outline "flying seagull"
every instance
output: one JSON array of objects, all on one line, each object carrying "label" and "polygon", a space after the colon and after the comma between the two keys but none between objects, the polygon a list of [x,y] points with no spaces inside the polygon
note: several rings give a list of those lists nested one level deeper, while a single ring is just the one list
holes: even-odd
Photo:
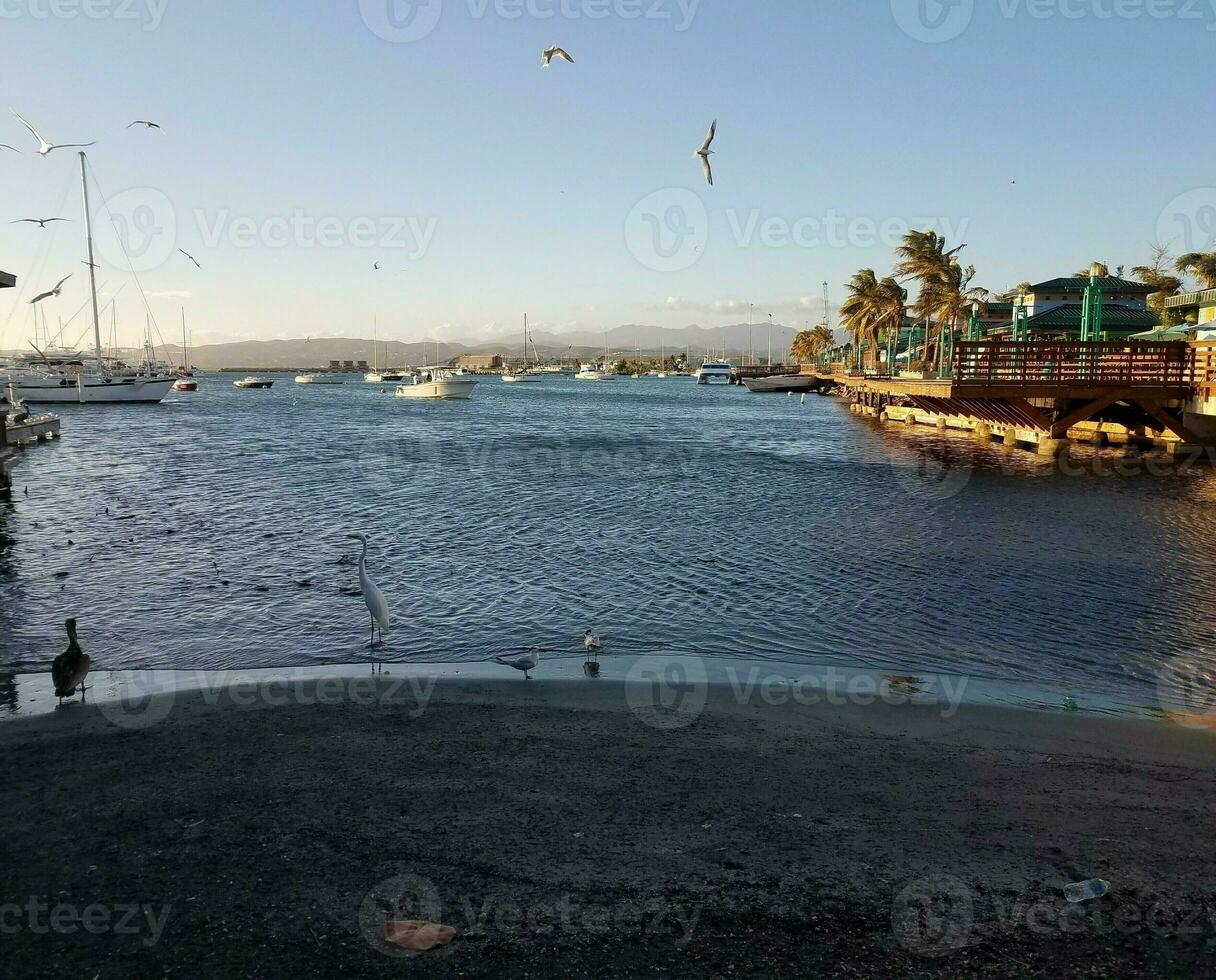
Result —
[{"label": "flying seagull", "polygon": [[20,153],[21,151],[14,147],[7,144],[0,143],[0,149],[6,149],[15,152]]},{"label": "flying seagull", "polygon": [[710,148],[716,136],[716,130],[717,120],[715,119],[711,125],[705,142],[695,155],[701,159],[702,164],[705,175],[710,186],[713,186],[714,182],[711,163],[708,158],[714,151]]},{"label": "flying seagull", "polygon": [[381,268],[381,263],[377,262],[375,262],[373,267],[373,271],[379,271]]},{"label": "flying seagull", "polygon": [[81,144],[53,144],[46,141],[30,123],[14,110],[12,110],[14,115],[20,120],[38,141],[40,145],[38,150],[39,154],[45,157],[54,149],[65,148],[83,148],[95,145],[95,141]]},{"label": "flying seagull", "polygon": [[30,301],[30,305],[36,304],[48,298],[59,296],[63,285],[72,275],[63,278],[52,290],[40,294]]},{"label": "flying seagull", "polygon": [[59,217],[52,217],[48,218],[34,219],[35,218],[18,219],[10,222],[10,224],[23,223],[31,223],[39,225],[41,228],[45,228],[47,223],[61,221],[69,221],[70,219]]},{"label": "flying seagull", "polygon": [[179,248],[179,252],[188,258],[195,266],[201,270],[201,266],[193,256],[183,250]]},{"label": "flying seagull", "polygon": [[554,57],[563,59],[572,64],[574,63],[573,57],[561,47],[554,45],[543,52],[543,68],[549,68]]},{"label": "flying seagull", "polygon": [[163,129],[160,125],[154,122],[145,120],[136,120],[129,124],[126,128],[129,129],[139,125],[143,126],[147,129]]}]

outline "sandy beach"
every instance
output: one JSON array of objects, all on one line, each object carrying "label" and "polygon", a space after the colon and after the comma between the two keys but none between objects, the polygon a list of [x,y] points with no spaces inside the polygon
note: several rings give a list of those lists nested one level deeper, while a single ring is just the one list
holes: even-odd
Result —
[{"label": "sandy beach", "polygon": [[[824,975],[1191,975],[1216,969],[1215,860],[1205,842],[1216,791],[1213,736],[1156,722],[975,706],[741,703],[729,687],[712,686],[694,720],[638,708],[645,695],[617,680],[446,679],[429,690],[391,671],[382,678],[182,694],[128,716],[94,702],[0,725],[4,827],[0,907],[7,973],[26,976],[450,977]],[[445,923],[459,932],[451,945],[417,954],[386,942],[386,923],[415,919]],[[1112,895],[1083,906],[1067,906],[1060,886],[1096,876],[1112,882]]]}]

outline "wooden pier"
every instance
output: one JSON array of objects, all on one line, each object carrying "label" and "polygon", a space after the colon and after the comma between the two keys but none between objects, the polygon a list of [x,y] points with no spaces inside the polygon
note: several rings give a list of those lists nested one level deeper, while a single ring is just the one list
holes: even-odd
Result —
[{"label": "wooden pier", "polygon": [[8,491],[11,487],[11,470],[19,451],[30,445],[59,438],[61,423],[59,416],[51,414],[29,418],[17,423],[11,422],[7,417],[6,408],[0,408],[0,491]]},{"label": "wooden pier", "polygon": [[1201,442],[1184,420],[1187,403],[1216,387],[1216,346],[1179,343],[1012,341],[969,341],[956,344],[948,378],[925,378],[844,372],[843,366],[835,366],[829,377],[851,399],[855,411],[892,420],[972,430],[981,439],[1001,438],[1006,444],[1031,443],[1043,452],[1058,452],[1071,436],[1091,442],[1095,432],[1100,438],[1105,424],[1141,438],[1169,441],[1175,445]]}]

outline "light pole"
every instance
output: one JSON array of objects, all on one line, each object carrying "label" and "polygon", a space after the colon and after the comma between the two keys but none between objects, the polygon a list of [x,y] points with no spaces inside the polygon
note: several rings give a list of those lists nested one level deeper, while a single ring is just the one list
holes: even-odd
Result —
[{"label": "light pole", "polygon": [[749,355],[753,364],[755,359],[754,354],[753,325],[754,311],[754,304],[749,303]]},{"label": "light pole", "polygon": [[773,315],[768,313],[769,323],[768,346],[768,367],[772,368],[772,351],[773,329]]}]

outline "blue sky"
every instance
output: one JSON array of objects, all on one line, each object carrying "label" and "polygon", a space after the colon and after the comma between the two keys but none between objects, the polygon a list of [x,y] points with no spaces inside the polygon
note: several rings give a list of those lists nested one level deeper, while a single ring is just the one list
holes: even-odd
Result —
[{"label": "blue sky", "polygon": [[[1216,230],[1216,174],[1196,80],[1216,49],[1216,13],[1189,0],[996,0],[828,2],[797,0],[433,0],[416,11],[416,32],[435,9],[440,19],[426,36],[400,44],[383,38],[385,0],[300,0],[290,3],[95,0],[92,18],[65,0],[0,0],[0,47],[6,72],[0,138],[26,152],[0,154],[0,267],[20,276],[22,290],[0,294],[0,348],[22,345],[30,333],[29,297],[76,272],[46,314],[72,320],[69,343],[85,328],[79,189],[72,150],[38,158],[11,105],[53,141],[99,140],[89,152],[98,185],[126,233],[153,314],[169,338],[184,304],[198,341],[368,333],[375,314],[385,338],[513,336],[525,310],[540,330],[600,329],[627,323],[718,326],[745,320],[747,303],[794,326],[821,318],[824,279],[836,301],[857,267],[890,268],[890,238],[903,227],[933,225],[966,243],[980,284],[994,289],[1071,272],[1095,258],[1132,265],[1146,260],[1150,241],[1172,237],[1175,250],[1209,245]],[[116,294],[121,339],[134,340],[145,319],[138,287],[104,213],[98,231],[104,294]],[[714,188],[706,186],[693,152],[718,117]],[[568,48],[578,62],[540,69],[540,51],[553,42]],[[75,219],[46,231],[6,221],[51,213]],[[161,122],[163,133],[123,127],[137,117]],[[323,220],[334,247],[318,245],[314,225]],[[175,251],[179,246],[198,258],[200,271]]]}]

